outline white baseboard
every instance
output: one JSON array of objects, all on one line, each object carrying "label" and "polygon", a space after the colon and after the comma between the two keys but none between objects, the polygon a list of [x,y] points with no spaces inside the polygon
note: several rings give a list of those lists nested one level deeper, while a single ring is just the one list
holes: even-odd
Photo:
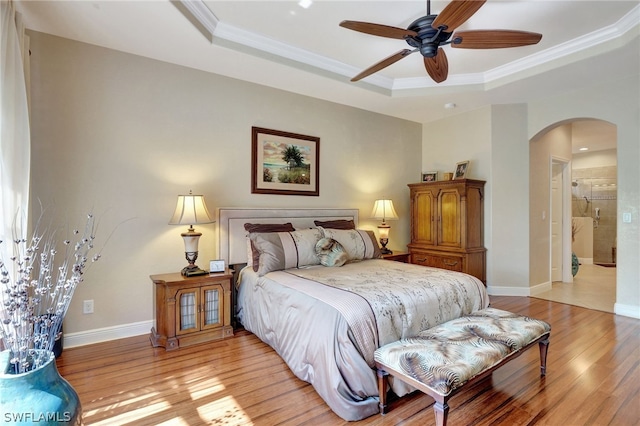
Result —
[{"label": "white baseboard", "polygon": [[552,282],[546,282],[534,286],[529,288],[530,292],[529,296],[534,296],[542,293],[548,291],[552,290]]},{"label": "white baseboard", "polygon": [[614,312],[615,314],[629,317],[633,318],[640,319],[640,307],[632,305],[625,305],[618,303],[614,303]]},{"label": "white baseboard", "polygon": [[63,337],[63,348],[69,348],[124,338],[136,336],[145,334],[149,334],[151,329],[155,324],[154,320],[145,321],[127,324],[73,333],[65,333]]}]

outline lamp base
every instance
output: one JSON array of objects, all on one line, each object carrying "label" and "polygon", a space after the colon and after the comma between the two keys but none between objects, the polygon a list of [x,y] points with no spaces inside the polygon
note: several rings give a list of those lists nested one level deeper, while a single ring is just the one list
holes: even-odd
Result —
[{"label": "lamp base", "polygon": [[380,238],[380,244],[381,246],[380,250],[382,254],[392,254],[393,252],[385,246],[388,242],[388,238]]},{"label": "lamp base", "polygon": [[187,277],[198,276],[207,274],[207,271],[203,270],[198,267],[194,265],[192,268],[192,266],[188,266],[182,269],[181,273],[182,275]]}]

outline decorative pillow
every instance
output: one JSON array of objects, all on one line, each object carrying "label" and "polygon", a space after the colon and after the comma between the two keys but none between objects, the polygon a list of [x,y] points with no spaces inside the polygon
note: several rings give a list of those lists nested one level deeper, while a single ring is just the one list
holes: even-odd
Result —
[{"label": "decorative pillow", "polygon": [[328,267],[341,266],[349,260],[348,256],[343,247],[338,241],[330,238],[321,238],[316,244],[315,250],[321,264]]},{"label": "decorative pillow", "polygon": [[253,267],[260,277],[269,272],[279,270],[310,265],[318,265],[320,261],[315,251],[315,247],[318,240],[322,239],[322,231],[317,228],[306,229],[290,232],[250,233],[249,237],[255,249],[259,254],[257,262],[254,262]]},{"label": "decorative pillow", "polygon": [[[276,224],[262,223],[255,224],[251,223],[245,223],[244,227],[247,232],[252,233],[288,232],[295,231],[295,229],[291,223]],[[247,242],[247,265],[252,267],[257,273],[259,261],[259,252],[254,247],[252,242],[248,237]]]},{"label": "decorative pillow", "polygon": [[339,219],[335,220],[330,220],[326,221],[314,220],[314,224],[321,227],[325,228],[336,229],[356,229],[355,224],[353,220],[342,220]]},{"label": "decorative pillow", "polygon": [[325,238],[332,238],[339,242],[343,247],[349,257],[349,261],[377,258],[381,258],[381,252],[374,233],[369,230],[348,230],[330,229],[319,227],[322,231]]}]

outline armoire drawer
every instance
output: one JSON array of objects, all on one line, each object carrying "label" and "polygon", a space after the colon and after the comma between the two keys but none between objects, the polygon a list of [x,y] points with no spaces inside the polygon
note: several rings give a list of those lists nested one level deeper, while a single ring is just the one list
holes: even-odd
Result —
[{"label": "armoire drawer", "polygon": [[436,255],[418,252],[412,252],[411,258],[413,263],[416,264],[461,272],[463,271],[463,258],[461,257]]}]

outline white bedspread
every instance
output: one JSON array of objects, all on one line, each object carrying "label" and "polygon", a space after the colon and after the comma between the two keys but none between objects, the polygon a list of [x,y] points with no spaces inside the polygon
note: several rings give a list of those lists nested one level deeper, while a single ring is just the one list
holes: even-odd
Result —
[{"label": "white bedspread", "polygon": [[297,377],[310,383],[336,414],[346,420],[359,420],[378,412],[377,384],[373,363],[373,353],[378,346],[387,342],[414,335],[420,331],[488,306],[488,298],[484,285],[475,278],[464,274],[432,268],[377,259],[347,264],[339,268],[316,266],[308,268],[274,272],[258,277],[249,267],[243,270],[238,290],[238,318],[244,326],[277,351]]}]

